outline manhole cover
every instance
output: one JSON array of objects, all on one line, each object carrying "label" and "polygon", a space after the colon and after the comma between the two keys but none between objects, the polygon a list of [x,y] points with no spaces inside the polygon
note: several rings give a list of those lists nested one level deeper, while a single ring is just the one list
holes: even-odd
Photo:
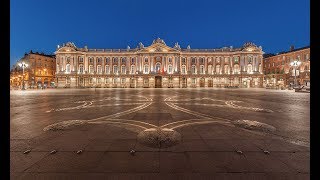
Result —
[{"label": "manhole cover", "polygon": [[138,142],[146,146],[154,148],[165,148],[173,146],[177,144],[181,141],[181,135],[177,131],[165,128],[161,129],[162,128],[150,128],[139,133],[137,139],[138,137]]}]

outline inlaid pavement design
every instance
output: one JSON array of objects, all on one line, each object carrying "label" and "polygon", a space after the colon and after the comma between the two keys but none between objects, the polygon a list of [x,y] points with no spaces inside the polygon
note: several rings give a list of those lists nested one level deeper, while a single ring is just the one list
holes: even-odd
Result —
[{"label": "inlaid pavement design", "polygon": [[110,89],[59,89],[11,91],[10,98],[10,112],[11,116],[10,125],[10,167],[11,179],[170,179],[309,179],[310,175],[310,93],[297,93],[287,90],[244,89]]}]

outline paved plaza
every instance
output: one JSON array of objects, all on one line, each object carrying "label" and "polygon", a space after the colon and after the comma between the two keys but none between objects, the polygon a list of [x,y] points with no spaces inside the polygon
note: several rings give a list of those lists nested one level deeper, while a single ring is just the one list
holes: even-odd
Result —
[{"label": "paved plaza", "polygon": [[223,179],[227,180],[250,179],[273,180],[282,179],[310,179],[310,94],[284,90],[248,89],[230,89],[224,88],[214,89],[200,88],[184,89],[114,89],[94,88],[92,89],[75,89],[15,90],[11,91],[10,98],[10,157],[11,179],[165,179]]}]

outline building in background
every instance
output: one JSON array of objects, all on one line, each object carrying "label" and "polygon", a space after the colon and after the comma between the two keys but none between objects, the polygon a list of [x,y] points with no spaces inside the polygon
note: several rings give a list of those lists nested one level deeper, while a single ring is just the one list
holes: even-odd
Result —
[{"label": "building in background", "polygon": [[[10,75],[10,83],[11,87],[16,88],[22,88],[23,82],[23,77],[24,77],[25,83],[25,87],[28,88],[34,88],[51,87],[55,86],[54,77],[56,69],[55,55],[47,55],[43,53],[34,52],[30,51],[30,53],[24,55],[24,57],[22,58],[12,67]],[[23,62],[25,63],[29,66],[24,69],[24,76],[23,74],[23,69],[18,64]]]},{"label": "building in background", "polygon": [[225,47],[217,49],[191,49],[190,46],[184,49],[180,48],[178,42],[172,47],[167,46],[163,40],[159,38],[154,40],[150,46],[146,47],[140,42],[137,48],[131,49],[129,46],[125,49],[88,49],[87,47],[81,48],[76,47],[73,43],[69,42],[58,47],[56,51],[56,82],[58,87],[140,87],[176,87],[180,88],[191,87],[263,87],[263,52],[261,48],[252,43],[246,43],[241,47],[237,48],[229,47]]},{"label": "building in background", "polygon": [[[291,46],[289,51],[277,53],[276,55],[272,54],[264,54],[264,66],[265,82],[267,87],[274,88],[279,88],[284,87],[286,88],[294,86],[294,79],[296,74],[297,81],[297,85],[310,86],[310,48],[309,46],[296,49],[292,46]],[[294,68],[290,63],[294,61],[299,61],[300,63],[298,67],[296,67],[296,73],[295,75]]]}]

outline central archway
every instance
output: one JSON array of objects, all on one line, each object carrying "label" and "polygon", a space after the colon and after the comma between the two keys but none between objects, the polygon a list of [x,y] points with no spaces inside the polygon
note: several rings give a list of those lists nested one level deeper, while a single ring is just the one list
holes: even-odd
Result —
[{"label": "central archway", "polygon": [[162,88],[162,76],[155,76],[155,88]]}]

